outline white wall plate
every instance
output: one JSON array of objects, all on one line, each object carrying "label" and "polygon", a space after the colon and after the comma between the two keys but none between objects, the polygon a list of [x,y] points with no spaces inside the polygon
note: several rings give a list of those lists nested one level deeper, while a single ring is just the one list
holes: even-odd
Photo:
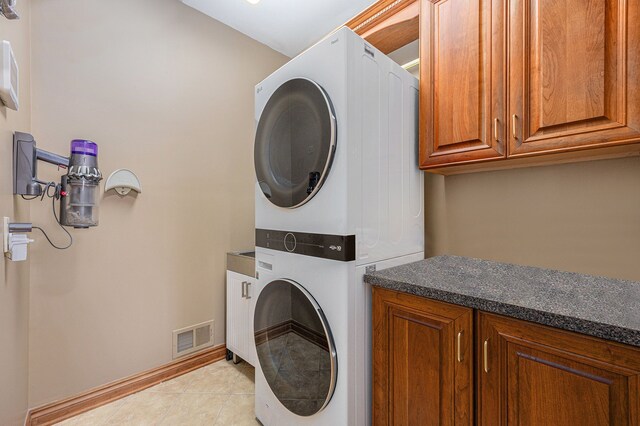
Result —
[{"label": "white wall plate", "polygon": [[0,98],[6,107],[17,111],[19,107],[18,93],[19,77],[19,72],[18,65],[12,50],[11,45],[8,41],[2,41],[0,48],[0,58],[1,62],[0,71]]}]

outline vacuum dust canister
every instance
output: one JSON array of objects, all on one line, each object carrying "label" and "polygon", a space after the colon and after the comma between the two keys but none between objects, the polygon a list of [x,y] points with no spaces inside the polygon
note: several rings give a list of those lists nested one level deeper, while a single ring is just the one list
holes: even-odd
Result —
[{"label": "vacuum dust canister", "polygon": [[62,197],[60,215],[60,220],[62,225],[78,228],[86,228],[98,225],[99,201],[99,182],[103,178],[97,163],[98,145],[88,140],[71,140],[71,154],[68,173],[62,177]]}]

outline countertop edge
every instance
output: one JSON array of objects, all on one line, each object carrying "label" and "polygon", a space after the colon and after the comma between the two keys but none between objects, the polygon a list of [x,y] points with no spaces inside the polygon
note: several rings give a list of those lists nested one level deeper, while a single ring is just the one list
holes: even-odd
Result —
[{"label": "countertop edge", "polygon": [[470,296],[459,293],[392,280],[366,274],[363,278],[365,282],[373,286],[431,299],[510,317],[568,331],[575,332],[613,342],[640,347],[640,330],[635,330],[609,324],[601,323],[563,315],[487,299]]}]

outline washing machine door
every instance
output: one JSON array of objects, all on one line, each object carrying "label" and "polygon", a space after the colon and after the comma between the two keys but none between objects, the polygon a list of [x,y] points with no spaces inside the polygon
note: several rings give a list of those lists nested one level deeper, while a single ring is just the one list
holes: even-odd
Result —
[{"label": "washing machine door", "polygon": [[309,79],[297,78],[283,83],[269,99],[260,117],[256,134],[254,156],[256,173],[259,186],[267,199],[279,207],[292,208],[298,207],[306,203],[319,191],[329,172],[335,151],[336,143],[336,119],[329,97],[319,85]]},{"label": "washing machine door", "polygon": [[310,416],[322,410],[329,403],[335,388],[337,376],[337,359],[334,342],[326,318],[314,298],[299,284],[290,280],[283,279],[269,282],[260,293],[255,305],[254,323],[256,351],[261,370],[273,393],[288,410],[300,416]]}]

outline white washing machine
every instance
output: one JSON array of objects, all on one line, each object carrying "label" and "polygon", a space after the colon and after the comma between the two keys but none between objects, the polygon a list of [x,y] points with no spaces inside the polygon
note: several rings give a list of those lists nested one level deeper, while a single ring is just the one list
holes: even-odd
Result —
[{"label": "white washing machine", "polygon": [[[257,125],[255,148],[256,188],[256,218],[257,238],[265,238],[266,233],[274,231],[291,231],[334,236],[345,244],[333,244],[336,260],[348,261],[355,260],[360,265],[423,251],[423,179],[418,167],[417,121],[418,81],[408,72],[347,28],[342,28],[290,61],[256,86],[255,110]],[[343,248],[349,241],[355,244],[348,253]]]},{"label": "white washing machine", "polygon": [[[298,246],[292,253],[256,247],[257,284],[254,317],[255,354],[257,358],[255,379],[256,417],[265,426],[310,425],[347,426],[371,425],[371,291],[362,278],[368,266],[357,266],[355,261],[347,262],[295,253],[299,250],[304,251],[304,247]],[[377,263],[376,268],[381,269],[423,259],[423,252]]]}]

